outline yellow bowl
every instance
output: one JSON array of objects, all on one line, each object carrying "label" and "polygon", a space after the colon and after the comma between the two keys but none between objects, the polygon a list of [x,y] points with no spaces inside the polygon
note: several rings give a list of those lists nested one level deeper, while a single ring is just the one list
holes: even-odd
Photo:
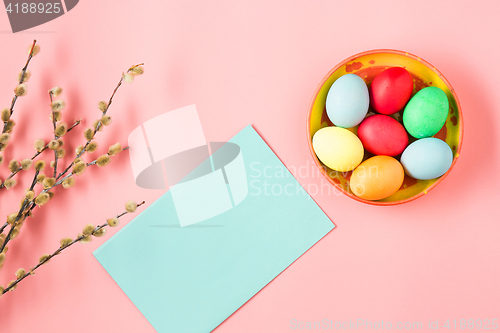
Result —
[{"label": "yellow bowl", "polygon": [[[335,66],[324,78],[318,86],[309,108],[307,126],[307,134],[310,151],[316,164],[328,181],[346,195],[360,202],[375,205],[393,205],[405,203],[416,199],[426,194],[435,187],[450,173],[458,158],[461,148],[463,136],[463,123],[461,107],[455,92],[451,85],[437,69],[421,58],[406,52],[386,49],[363,52],[350,57]],[[349,187],[349,180],[352,172],[337,172],[326,167],[315,155],[312,145],[312,138],[319,129],[328,126],[334,126],[328,118],[325,107],[327,94],[332,84],[340,77],[349,73],[353,73],[364,79],[369,88],[375,76],[388,67],[403,67],[411,74],[414,84],[413,94],[427,86],[434,86],[442,89],[448,97],[450,108],[445,125],[434,137],[444,140],[451,147],[454,157],[450,169],[442,176],[436,179],[428,180],[417,180],[406,176],[400,190],[391,196],[381,200],[373,201],[362,199],[354,195]],[[394,115],[397,120],[401,119],[402,110]],[[365,159],[373,156],[365,152]],[[356,133],[357,127],[349,129]]]}]

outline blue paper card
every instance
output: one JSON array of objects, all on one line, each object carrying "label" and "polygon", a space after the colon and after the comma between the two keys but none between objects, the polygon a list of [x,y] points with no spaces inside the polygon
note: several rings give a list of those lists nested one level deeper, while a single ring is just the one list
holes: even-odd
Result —
[{"label": "blue paper card", "polygon": [[[244,200],[223,213],[198,223],[181,227],[177,215],[171,191],[167,192],[94,252],[96,258],[158,332],[210,332],[264,287],[332,229],[334,225],[296,180],[251,126],[247,126],[229,141],[240,147],[247,176],[248,193]],[[240,193],[234,187],[231,192]]]}]

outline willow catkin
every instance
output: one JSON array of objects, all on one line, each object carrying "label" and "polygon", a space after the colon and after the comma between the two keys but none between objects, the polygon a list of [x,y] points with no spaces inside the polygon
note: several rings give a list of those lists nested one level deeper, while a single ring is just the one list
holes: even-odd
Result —
[{"label": "willow catkin", "polygon": [[52,94],[52,95],[57,96],[61,94],[63,90],[63,89],[59,87],[55,87],[48,91]]},{"label": "willow catkin", "polygon": [[98,102],[98,107],[100,111],[104,112],[106,111],[108,106],[107,102],[103,101],[99,101],[101,102]]},{"label": "willow catkin", "polygon": [[26,171],[27,170],[29,170],[33,164],[33,161],[30,159],[25,159],[21,161],[21,168]]},{"label": "willow catkin", "polygon": [[89,153],[93,153],[96,149],[97,151],[98,145],[96,141],[92,141],[87,145],[86,150]]},{"label": "willow catkin", "polygon": [[63,110],[66,106],[66,104],[64,100],[60,99],[53,101],[51,104],[52,111],[57,112],[59,112]]},{"label": "willow catkin", "polygon": [[144,72],[144,67],[142,66],[137,66],[133,68],[130,72],[130,74],[135,75],[142,75]]},{"label": "willow catkin", "polygon": [[40,139],[37,139],[34,143],[34,148],[39,152],[40,152],[44,149],[46,145],[44,141],[45,140]]},{"label": "willow catkin", "polygon": [[108,155],[113,156],[117,155],[119,153],[123,150],[120,143],[116,143],[116,144],[110,146],[108,150]]},{"label": "willow catkin", "polygon": [[6,180],[5,181],[4,183],[3,183],[6,189],[8,190],[16,186],[17,182],[15,179],[11,178]]},{"label": "willow catkin", "polygon": [[11,114],[11,113],[10,109],[7,108],[3,108],[0,114],[1,116],[1,120],[4,122],[8,122],[10,118]]},{"label": "willow catkin", "polygon": [[61,123],[59,124],[58,124],[54,132],[57,137],[61,137],[65,135],[67,133],[68,127],[66,123]]},{"label": "willow catkin", "polygon": [[56,111],[52,113],[51,113],[49,117],[50,121],[53,122],[55,121],[56,122],[60,121],[62,117],[62,113],[60,111]]},{"label": "willow catkin", "polygon": [[18,279],[26,275],[26,270],[23,268],[19,268],[15,273],[15,274]]},{"label": "willow catkin", "polygon": [[46,204],[50,199],[50,195],[47,193],[40,193],[35,199],[35,204],[39,206],[42,206]]},{"label": "willow catkin", "polygon": [[9,143],[10,139],[10,134],[8,133],[4,133],[0,135],[0,144],[1,144],[5,145]]},{"label": "willow catkin", "polygon": [[31,45],[28,49],[28,54],[32,55],[30,56],[35,56],[39,53],[41,49],[39,45],[37,44],[33,45],[35,46]]},{"label": "willow catkin", "polygon": [[133,201],[129,201],[125,204],[125,208],[128,213],[134,213],[137,208],[137,203]]},{"label": "willow catkin", "polygon": [[40,171],[39,172],[44,170],[46,163],[44,160],[38,160],[37,162],[36,160],[34,167],[36,171]]},{"label": "willow catkin", "polygon": [[116,217],[112,217],[114,218],[107,219],[107,222],[110,227],[114,227],[118,226],[119,222],[119,219]]},{"label": "willow catkin", "polygon": [[75,151],[76,155],[81,155],[79,154],[83,151],[84,147],[81,145],[77,147],[76,146]]},{"label": "willow catkin", "polygon": [[132,74],[128,73],[127,73],[123,75],[123,78],[124,82],[128,83],[132,83],[134,79],[134,76]]},{"label": "willow catkin", "polygon": [[67,237],[60,240],[60,246],[63,247],[64,247],[70,244],[73,240],[72,238]]},{"label": "willow catkin", "polygon": [[44,174],[41,174],[37,175],[37,176],[36,180],[38,184],[41,184],[46,177]]},{"label": "willow catkin", "polygon": [[16,86],[16,88],[14,90],[15,95],[19,97],[24,96],[27,94],[27,85],[23,83]]},{"label": "willow catkin", "polygon": [[19,162],[16,160],[14,159],[10,161],[8,167],[11,172],[14,172],[18,170],[20,166]]},{"label": "willow catkin", "polygon": [[65,155],[66,151],[64,150],[66,149],[60,148],[56,150],[57,156],[58,159],[62,159]]},{"label": "willow catkin", "polygon": [[14,223],[18,215],[18,212],[14,212],[16,213],[12,213],[7,216],[7,220],[6,222],[11,225]]},{"label": "willow catkin", "polygon": [[54,139],[55,140],[51,140],[48,145],[48,148],[52,150],[57,150],[55,149],[59,148],[59,143],[58,141]]},{"label": "willow catkin", "polygon": [[11,280],[7,286],[7,289],[8,287],[10,291],[12,291],[16,289],[17,287],[16,280],[12,280],[12,282]]},{"label": "willow catkin", "polygon": [[112,120],[111,116],[107,115],[104,116],[100,119],[101,123],[105,126],[107,126],[111,124]]},{"label": "willow catkin", "polygon": [[13,128],[16,124],[14,120],[10,119],[6,124],[4,128],[6,133],[10,133],[11,132]]},{"label": "willow catkin", "polygon": [[91,235],[93,232],[95,228],[96,227],[92,224],[90,223],[88,224],[83,228],[82,233],[85,237],[86,236]]},{"label": "willow catkin", "polygon": [[71,177],[66,178],[62,183],[63,188],[66,189],[73,187],[76,183],[76,182],[75,178],[71,176]]},{"label": "willow catkin", "polygon": [[88,236],[83,236],[82,234],[78,234],[78,238],[83,237],[78,241],[83,244],[88,243],[92,241],[92,237],[90,235]]},{"label": "willow catkin", "polygon": [[87,141],[91,141],[94,135],[94,132],[92,128],[87,128],[84,132],[84,136]]},{"label": "willow catkin", "polygon": [[100,167],[104,167],[108,165],[111,161],[111,159],[109,155],[105,154],[106,155],[101,155],[96,161],[97,166]]},{"label": "willow catkin", "polygon": [[18,237],[16,236],[18,236],[20,232],[20,228],[18,227],[16,227],[12,230],[11,234],[10,239],[14,239]]},{"label": "willow catkin", "polygon": [[72,172],[73,174],[78,176],[82,174],[86,171],[87,166],[85,162],[81,161],[75,164],[74,164]]},{"label": "willow catkin", "polygon": [[95,230],[92,235],[96,237],[101,237],[105,235],[106,234],[106,230],[105,228],[101,228],[96,230]]},{"label": "willow catkin", "polygon": [[96,119],[93,123],[93,125],[92,125],[95,130],[95,131],[102,132],[104,130],[104,126],[102,126],[101,119]]},{"label": "willow catkin", "polygon": [[29,201],[30,202],[34,199],[35,195],[35,193],[31,190],[28,189],[25,194],[25,199]]},{"label": "willow catkin", "polygon": [[18,82],[22,83],[26,82],[30,79],[31,75],[31,71],[27,70],[26,71],[22,72],[24,71],[19,72],[18,77]]},{"label": "willow catkin", "polygon": [[48,189],[52,188],[55,184],[56,183],[56,179],[54,178],[50,178],[46,177],[42,182],[44,189]]},{"label": "willow catkin", "polygon": [[45,264],[49,262],[50,260],[50,256],[49,254],[45,254],[39,257],[39,263],[41,263]]}]

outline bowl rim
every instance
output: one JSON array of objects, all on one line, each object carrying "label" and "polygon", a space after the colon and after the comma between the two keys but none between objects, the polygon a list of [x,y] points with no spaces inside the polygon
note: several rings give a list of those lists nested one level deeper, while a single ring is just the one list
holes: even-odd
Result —
[{"label": "bowl rim", "polygon": [[[374,49],[372,50],[364,51],[351,56],[340,62],[329,71],[323,78],[316,88],[309,106],[306,123],[307,127],[306,132],[309,150],[317,167],[319,168],[321,173],[327,180],[331,184],[339,190],[343,194],[359,202],[377,206],[390,206],[402,204],[418,199],[429,192],[445,179],[451,171],[459,158],[462,146],[464,133],[463,117],[460,103],[457,95],[453,87],[443,74],[434,66],[420,57],[408,52],[392,49]],[[451,165],[447,172],[440,177],[433,184],[423,191],[409,198],[390,202],[373,201],[360,198],[345,190],[331,179],[326,173],[315,153],[312,144],[310,125],[312,110],[315,102],[321,89],[333,73],[346,64],[360,57],[380,53],[389,53],[411,58],[420,62],[439,75],[450,91],[456,102],[459,122],[459,136],[457,148]]]}]

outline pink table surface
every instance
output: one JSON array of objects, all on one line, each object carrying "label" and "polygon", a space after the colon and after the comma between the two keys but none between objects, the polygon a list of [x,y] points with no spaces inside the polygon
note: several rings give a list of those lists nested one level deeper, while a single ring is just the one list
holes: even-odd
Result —
[{"label": "pink table surface", "polygon": [[[134,63],[145,62],[146,73],[118,92],[110,113],[114,118],[113,125],[99,135],[100,151],[117,140],[125,144],[129,132],[139,124],[166,111],[195,103],[209,141],[224,141],[251,123],[338,227],[328,235],[216,329],[215,333],[244,332],[296,332],[291,323],[331,320],[335,322],[363,321],[393,323],[422,322],[425,327],[438,319],[441,331],[446,320],[500,319],[500,225],[498,216],[500,175],[499,139],[500,109],[498,105],[500,3],[494,0],[471,3],[455,1],[206,1],[82,0],[71,12],[49,23],[12,35],[5,11],[0,13],[1,70],[0,107],[8,107],[17,74],[24,64],[27,46],[36,37],[43,51],[32,61],[28,95],[19,101],[13,118],[18,124],[4,158],[24,158],[33,154],[32,143],[38,136],[49,140],[51,128],[46,90],[60,84],[68,105],[63,118],[67,123],[78,117],[85,118],[87,127],[100,114],[95,103],[108,98],[122,71]],[[461,157],[453,171],[437,188],[415,202],[393,207],[377,207],[361,204],[333,191],[315,170],[307,145],[305,124],[308,105],[319,81],[335,64],[355,53],[376,48],[394,48],[416,54],[433,64],[448,78],[458,94],[464,112],[465,136]],[[0,332],[155,332],[152,327],[93,257],[92,252],[108,238],[75,245],[20,284],[18,289],[0,299]],[[153,201],[164,192],[157,190],[142,190],[135,186],[126,152],[104,170],[90,169],[67,194],[58,189],[54,200],[27,222],[20,237],[11,243],[8,260],[0,275],[0,285],[12,280],[16,268],[33,266],[41,254],[54,250],[63,236],[75,236],[87,222],[98,223],[122,210],[124,201],[131,199]],[[21,176],[19,185],[7,193],[2,189],[1,216],[13,212],[30,180]],[[83,141],[82,128],[68,135],[71,150]],[[7,176],[5,163],[0,170],[0,179]],[[132,219],[128,216],[122,219],[122,226]]]}]

